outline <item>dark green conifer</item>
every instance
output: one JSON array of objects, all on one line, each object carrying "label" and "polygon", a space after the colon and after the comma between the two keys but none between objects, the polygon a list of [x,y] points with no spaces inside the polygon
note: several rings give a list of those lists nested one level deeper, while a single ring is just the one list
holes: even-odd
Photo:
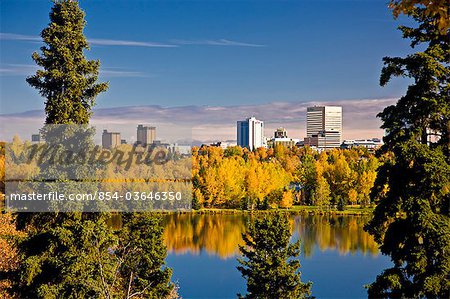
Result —
[{"label": "dark green conifer", "polygon": [[372,192],[372,198],[378,202],[372,219],[365,229],[374,236],[384,254],[390,255],[394,265],[378,276],[375,282],[368,286],[369,298],[450,298],[450,152],[450,34],[448,30],[443,34],[436,26],[436,21],[426,14],[424,8],[413,8],[407,13],[417,21],[417,27],[399,27],[405,38],[410,38],[412,47],[420,45],[423,50],[404,57],[385,57],[380,82],[383,86],[389,82],[392,77],[407,77],[413,80],[406,93],[396,104],[386,108],[379,115],[383,122],[382,128],[386,130],[385,144],[379,154],[387,157],[386,163],[380,168],[376,182]]},{"label": "dark green conifer", "polygon": [[[23,298],[166,298],[173,295],[174,286],[170,283],[171,269],[162,269],[166,252],[162,239],[162,231],[158,221],[153,216],[136,214],[124,218],[123,228],[115,231],[108,223],[111,216],[109,213],[86,213],[76,209],[68,212],[18,213],[18,227],[27,232],[27,238],[19,245],[21,259],[12,295]],[[107,89],[107,83],[98,83],[99,61],[87,60],[83,51],[89,47],[83,31],[85,25],[84,14],[75,0],[59,0],[54,2],[50,15],[50,22],[41,35],[45,44],[41,49],[42,54],[34,53],[33,58],[42,69],[38,70],[34,76],[27,78],[28,83],[39,90],[41,95],[45,98],[46,126],[43,131],[46,135],[46,145],[63,145],[62,150],[70,150],[78,146],[82,150],[88,150],[93,146],[92,131],[88,126],[96,96]],[[48,165],[41,170],[41,175],[51,178],[50,182],[44,182],[40,191],[47,190],[69,193],[92,194],[97,187],[90,184],[79,184],[80,180],[93,178],[97,165]],[[50,124],[67,125],[62,127]]]},{"label": "dark green conifer", "polygon": [[239,247],[243,257],[238,259],[240,265],[238,269],[247,281],[247,294],[240,298],[246,298],[250,299],[254,298],[263,299],[280,298],[291,299],[304,298],[310,296],[311,282],[305,283],[301,283],[301,275],[299,271],[300,263],[298,259],[300,252],[300,240],[294,243],[290,243],[291,234],[288,219],[285,215],[279,214],[274,215],[268,215],[261,219],[255,219],[254,223],[251,223],[247,233],[243,235],[245,245]]},{"label": "dark green conifer", "polygon": [[86,23],[85,14],[80,8],[76,0],[55,0],[50,13],[50,24],[40,33],[45,45],[41,47],[41,54],[34,52],[32,58],[40,68],[34,75],[27,78],[27,82],[33,87],[39,90],[40,94],[46,99],[45,105],[46,119],[46,124],[88,124],[96,98],[99,93],[106,91],[108,87],[108,83],[97,83],[100,64],[99,60],[87,60],[83,51],[90,48],[83,32]]}]

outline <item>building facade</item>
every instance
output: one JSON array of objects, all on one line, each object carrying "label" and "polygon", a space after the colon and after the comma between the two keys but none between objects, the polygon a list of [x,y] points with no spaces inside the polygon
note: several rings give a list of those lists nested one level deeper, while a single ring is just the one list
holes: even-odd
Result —
[{"label": "building facade", "polygon": [[171,153],[175,153],[181,155],[190,155],[191,153],[191,146],[189,145],[182,145],[175,143],[174,144],[170,144],[167,148]]},{"label": "building facade", "polygon": [[108,132],[107,130],[103,130],[102,137],[102,147],[107,149],[111,149],[121,144],[121,140],[120,133],[118,132]]},{"label": "building facade", "polygon": [[224,141],[218,141],[218,142],[210,144],[210,146],[217,147],[219,147],[223,149],[227,149],[228,147],[232,147],[237,145],[237,143],[235,142],[231,142],[227,141],[223,142]]},{"label": "building facade", "polygon": [[310,137],[306,137],[304,140],[304,144],[305,146],[316,147],[319,149],[328,149],[339,148],[341,145],[341,137],[339,133],[335,131],[323,131],[316,134],[314,134]]},{"label": "building facade", "polygon": [[256,119],[254,116],[243,121],[237,121],[237,145],[242,147],[246,147],[251,150],[261,147],[265,146],[264,141],[264,122]]},{"label": "building facade", "polygon": [[274,148],[278,145],[281,145],[288,148],[296,146],[296,144],[300,141],[297,139],[288,138],[286,129],[284,128],[278,128],[274,133],[274,137],[272,138],[267,139],[267,146],[270,148]]},{"label": "building facade", "polygon": [[343,149],[347,149],[357,147],[361,147],[365,148],[369,150],[369,152],[373,152],[377,149],[381,147],[383,144],[382,140],[378,138],[374,138],[370,139],[366,139],[348,140],[344,140],[340,147]]},{"label": "building facade", "polygon": [[338,106],[315,106],[307,108],[307,132],[304,142],[305,145],[314,146],[318,148],[327,149],[340,147],[342,140],[342,107]]},{"label": "building facade", "polygon": [[282,127],[277,129],[276,130],[274,133],[274,138],[287,138],[287,132],[285,128]]},{"label": "building facade", "polygon": [[137,145],[146,146],[152,144],[156,139],[156,127],[146,126],[140,124],[137,128],[137,138],[136,143]]}]

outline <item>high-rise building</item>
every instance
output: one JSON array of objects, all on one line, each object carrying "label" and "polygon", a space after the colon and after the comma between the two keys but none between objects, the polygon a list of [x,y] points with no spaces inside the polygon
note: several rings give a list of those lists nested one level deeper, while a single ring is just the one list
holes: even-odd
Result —
[{"label": "high-rise building", "polygon": [[312,107],[307,107],[307,137],[311,137],[311,136],[320,132],[327,131],[338,131],[342,136],[342,107],[338,106],[316,106]]},{"label": "high-rise building", "polygon": [[326,149],[330,148],[339,147],[342,142],[342,107],[338,106],[316,106],[307,108],[307,136],[304,144]]},{"label": "high-rise building", "polygon": [[110,149],[115,147],[121,144],[121,140],[120,133],[118,132],[109,132],[106,130],[104,130],[102,134],[102,147],[105,148]]},{"label": "high-rise building", "polygon": [[237,121],[237,145],[242,147],[246,147],[251,150],[264,146],[264,122],[256,119],[254,116],[243,121]]},{"label": "high-rise building", "polygon": [[151,144],[155,141],[156,137],[156,129],[155,127],[145,126],[140,124],[137,128],[137,139],[136,143],[139,145],[146,146]]}]

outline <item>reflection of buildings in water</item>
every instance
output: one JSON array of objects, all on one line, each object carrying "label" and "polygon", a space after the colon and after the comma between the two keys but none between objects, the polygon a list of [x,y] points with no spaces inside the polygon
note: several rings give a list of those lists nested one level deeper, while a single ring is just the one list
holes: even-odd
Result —
[{"label": "reflection of buildings in water", "polygon": [[[208,254],[216,255],[222,258],[231,258],[239,254],[238,245],[243,244],[242,235],[247,228],[247,222],[252,219],[246,214],[200,214],[188,213],[186,214],[171,214],[166,216],[164,222],[165,227],[164,238],[168,251],[177,254],[200,254],[203,250]],[[292,231],[300,236],[302,249],[305,256],[311,256],[316,248],[322,251],[327,250],[336,250],[341,254],[361,252],[365,254],[378,255],[377,245],[373,238],[363,230],[364,224],[368,221],[368,217],[360,216],[314,215],[303,215],[301,216],[292,216],[291,225]]]}]

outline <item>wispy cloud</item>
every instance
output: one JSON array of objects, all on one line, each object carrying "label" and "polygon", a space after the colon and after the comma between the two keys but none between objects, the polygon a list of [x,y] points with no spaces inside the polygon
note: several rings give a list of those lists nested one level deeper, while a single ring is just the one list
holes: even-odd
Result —
[{"label": "wispy cloud", "polygon": [[102,75],[106,77],[137,77],[146,78],[153,77],[153,75],[149,75],[142,72],[136,71],[129,71],[118,68],[102,68],[104,69],[100,69],[100,75]]},{"label": "wispy cloud", "polygon": [[220,46],[229,46],[248,47],[264,47],[267,45],[244,42],[236,41],[225,39],[219,39],[217,40],[172,40],[173,43],[183,45],[199,45]]},{"label": "wispy cloud", "polygon": [[0,76],[27,76],[32,74],[39,68],[35,65],[19,64],[4,64],[0,66]]},{"label": "wispy cloud", "polygon": [[[104,108],[95,109],[92,122],[99,130],[106,129],[122,132],[123,137],[130,140],[135,137],[136,124],[150,122],[158,128],[158,138],[162,138],[161,127],[176,126],[191,130],[193,139],[207,142],[221,140],[236,140],[236,121],[250,116],[254,116],[265,121],[265,136],[272,136],[274,130],[278,127],[285,127],[288,132],[288,137],[301,139],[305,136],[306,116],[306,107],[321,104],[339,105],[343,107],[343,124],[344,130],[343,135],[345,139],[351,139],[380,137],[384,134],[380,127],[380,121],[375,115],[385,107],[394,103],[396,99],[362,99],[360,100],[347,100],[328,102],[274,102],[265,104],[225,106],[193,106],[165,107],[157,105],[135,106]],[[27,138],[32,133],[29,128],[36,128],[43,123],[44,117],[43,112],[35,110],[16,114],[0,115],[0,121],[4,124],[0,138],[9,140],[17,132]]]},{"label": "wispy cloud", "polygon": [[[150,42],[144,41],[140,41],[120,40],[110,39],[88,38],[88,42],[92,45],[107,46],[113,46],[136,47],[154,47],[171,48],[178,47],[178,45],[166,43]],[[19,34],[11,33],[0,33],[0,40],[8,40],[25,41],[29,41],[38,42],[42,40],[41,37],[37,36]]]},{"label": "wispy cloud", "polygon": [[[37,65],[19,64],[2,64],[0,67],[0,76],[28,76],[33,74],[39,69]],[[141,72],[124,70],[120,68],[106,67],[108,68],[100,68],[100,75],[107,77],[152,77],[152,76]]]},{"label": "wispy cloud", "polygon": [[10,40],[29,41],[34,41],[36,42],[41,41],[41,38],[38,36],[25,35],[21,34],[7,33],[0,33],[0,40]]},{"label": "wispy cloud", "polygon": [[102,39],[91,38],[93,39],[88,39],[88,41],[91,45],[110,46],[118,46],[139,47],[150,47],[171,48],[178,47],[178,45],[161,43],[155,42],[132,41],[126,40]]},{"label": "wispy cloud", "polygon": [[[173,40],[167,43],[163,42],[140,41],[128,40],[107,39],[95,38],[88,38],[88,42],[92,45],[101,46],[142,47],[155,48],[174,48],[178,47],[182,45],[196,45],[219,46],[251,47],[265,47],[266,45],[244,42],[236,41],[227,39],[207,40]],[[41,41],[41,37],[37,36],[12,33],[0,33],[0,40],[26,41],[33,42],[37,42]]]}]

